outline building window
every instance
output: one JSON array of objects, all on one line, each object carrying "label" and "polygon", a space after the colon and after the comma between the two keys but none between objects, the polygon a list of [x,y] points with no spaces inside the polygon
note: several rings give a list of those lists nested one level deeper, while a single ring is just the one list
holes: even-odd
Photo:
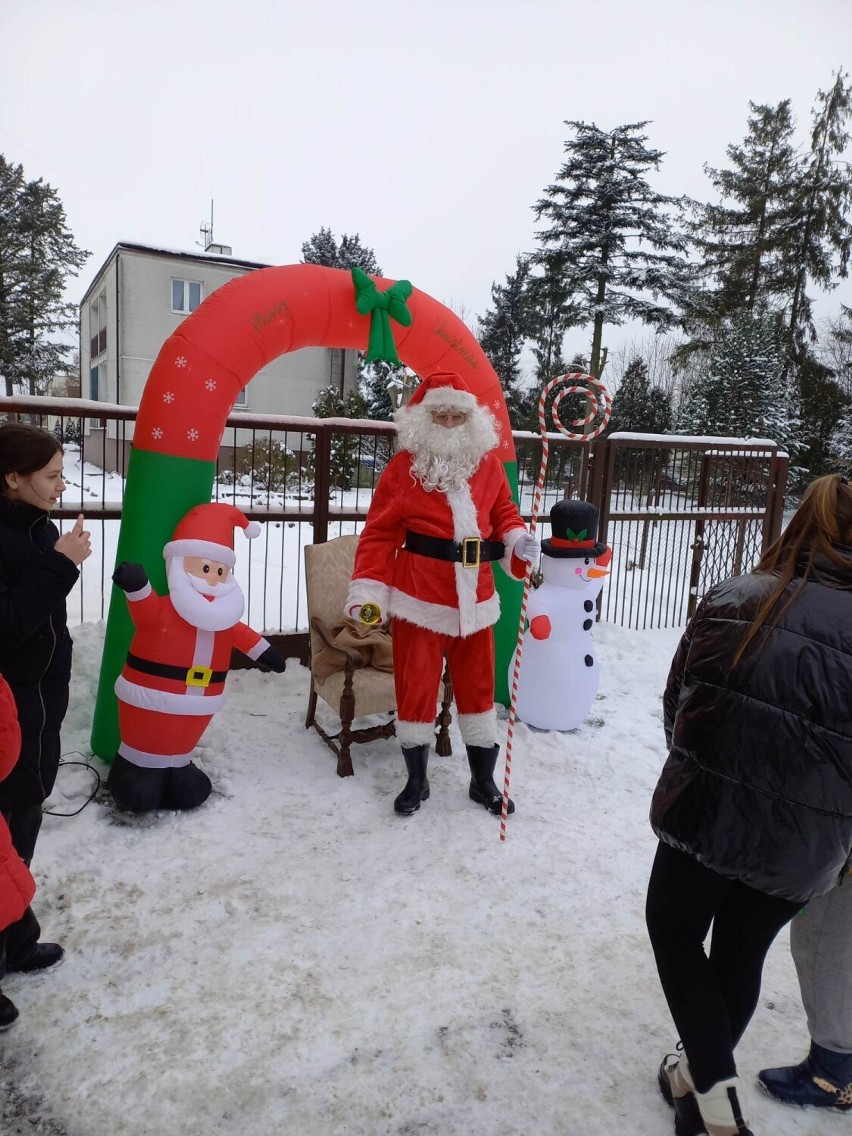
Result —
[{"label": "building window", "polygon": [[106,385],[106,366],[103,362],[99,364],[93,364],[90,369],[89,398],[96,401],[103,399],[106,393],[105,389]]},{"label": "building window", "polygon": [[202,284],[198,281],[187,280],[172,278],[171,283],[171,308],[173,312],[185,314],[193,311],[200,305],[202,298]]},{"label": "building window", "polygon": [[236,398],[234,405],[237,408],[245,408],[247,405],[247,387],[242,387]]},{"label": "building window", "polygon": [[90,356],[93,358],[106,351],[107,347],[107,318],[106,295],[104,290],[90,305]]}]

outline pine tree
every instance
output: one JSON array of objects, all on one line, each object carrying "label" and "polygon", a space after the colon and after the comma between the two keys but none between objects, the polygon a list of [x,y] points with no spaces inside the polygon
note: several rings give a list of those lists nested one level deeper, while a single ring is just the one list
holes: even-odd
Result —
[{"label": "pine tree", "polygon": [[[357,435],[337,434],[331,440],[330,487],[345,490],[351,489],[356,482],[361,458],[361,442]],[[331,385],[320,390],[311,408],[317,418],[366,418],[366,409],[363,397],[356,391],[350,392],[344,400],[335,386]],[[316,453],[312,450],[305,465],[308,475],[313,478],[316,474]]]},{"label": "pine tree", "polygon": [[800,418],[792,403],[784,380],[785,364],[783,338],[778,319],[762,304],[753,311],[743,311],[715,332],[706,367],[685,395],[678,418],[678,431],[689,434],[734,437],[762,437],[774,440],[793,457],[802,449]]},{"label": "pine tree", "polygon": [[629,364],[613,398],[612,411],[608,432],[666,433],[670,429],[672,418],[671,398],[662,389],[651,384],[647,366],[643,360],[637,357]]},{"label": "pine tree", "polygon": [[647,137],[642,133],[647,121],[620,126],[607,133],[593,124],[567,121],[575,136],[564,144],[568,158],[533,209],[537,221],[546,220],[546,227],[536,232],[541,248],[532,258],[561,289],[553,298],[568,325],[592,324],[591,372],[600,376],[604,327],[636,319],[660,330],[676,325],[677,315],[669,301],[681,293],[687,268],[682,253],[687,245],[677,223],[681,200],[656,193],[650,186],[645,174],[658,169],[664,153],[646,147]]},{"label": "pine tree", "polygon": [[794,281],[789,303],[787,325],[796,356],[804,351],[807,337],[815,338],[812,316],[812,304],[806,292],[809,280],[828,291],[837,286],[837,277],[846,277],[852,245],[852,164],[841,160],[850,138],[847,124],[852,116],[852,84],[848,83],[849,74],[839,71],[830,92],[819,91],[814,109],[810,151],[800,175],[791,222],[787,268]]},{"label": "pine tree", "polygon": [[793,287],[786,256],[790,216],[796,191],[797,173],[796,155],[791,139],[795,128],[789,98],[774,107],[749,103],[748,134],[741,144],[727,147],[730,166],[724,169],[704,168],[721,198],[720,203],[696,206],[697,220],[693,228],[694,241],[703,261],[702,282],[692,320],[714,328],[743,310],[753,310],[757,302],[783,304]]},{"label": "pine tree", "polygon": [[8,395],[21,388],[32,394],[46,394],[55,375],[67,369],[72,345],[55,340],[56,336],[74,329],[77,324],[76,306],[63,300],[67,280],[79,271],[90,254],[77,247],[66,223],[64,209],[55,190],[41,179],[25,182],[22,166],[10,163],[0,154],[0,368]]},{"label": "pine tree", "polygon": [[347,270],[357,267],[370,275],[377,276],[383,275],[372,249],[362,245],[360,238],[357,234],[343,234],[339,245],[330,229],[323,227],[302,245],[302,262]]},{"label": "pine tree", "polygon": [[518,429],[529,413],[529,392],[524,389],[520,367],[520,356],[530,330],[530,320],[528,282],[530,273],[529,258],[517,256],[515,273],[507,274],[503,286],[493,282],[491,289],[492,306],[479,321],[479,342],[500,380],[510,421]]}]

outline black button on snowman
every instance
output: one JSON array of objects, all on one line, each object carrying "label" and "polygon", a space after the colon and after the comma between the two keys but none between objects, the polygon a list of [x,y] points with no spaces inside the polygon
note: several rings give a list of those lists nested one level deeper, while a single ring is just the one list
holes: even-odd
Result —
[{"label": "black button on snowman", "polygon": [[[599,510],[589,502],[563,499],[550,509],[551,537],[542,541],[541,584],[528,598],[527,622],[523,638],[516,707],[516,718],[538,729],[569,730],[580,727],[592,707],[599,685],[599,671],[591,635],[595,602],[610,571],[612,549],[597,540]],[[514,666],[514,657],[509,671],[511,684]]]}]

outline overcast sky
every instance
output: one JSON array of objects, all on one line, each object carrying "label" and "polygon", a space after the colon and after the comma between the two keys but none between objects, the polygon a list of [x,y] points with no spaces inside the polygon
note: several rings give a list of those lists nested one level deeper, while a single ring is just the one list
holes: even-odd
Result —
[{"label": "overcast sky", "polygon": [[[702,164],[724,165],[726,147],[745,135],[749,101],[773,104],[789,96],[804,141],[816,92],[828,88],[838,67],[852,68],[852,4],[847,0],[507,0],[233,0],[136,0],[0,0],[0,152],[58,189],[78,244],[93,253],[69,297],[79,301],[95,271],[119,239],[192,251],[214,200],[214,239],[232,246],[234,256],[275,265],[298,262],[302,243],[321,227],[361,235],[388,277],[405,278],[470,320],[489,306],[491,283],[514,269],[515,255],[534,247],[532,205],[561,165],[567,118],[594,122],[603,129],[647,119],[649,144],[667,154],[655,183],[665,193],[712,197]],[[852,303],[849,283],[835,296]]]}]

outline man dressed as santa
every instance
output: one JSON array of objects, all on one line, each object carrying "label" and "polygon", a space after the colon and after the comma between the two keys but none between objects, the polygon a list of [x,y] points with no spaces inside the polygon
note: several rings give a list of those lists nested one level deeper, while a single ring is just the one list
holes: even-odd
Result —
[{"label": "man dressed as santa", "polygon": [[232,505],[217,503],[196,506],[179,522],[171,542],[163,548],[170,594],[161,596],[154,592],[142,565],[122,562],[111,578],[125,593],[136,630],[123,669],[114,686],[119,702],[120,745],[106,784],[119,808],[138,813],[160,808],[191,809],[206,801],[212,787],[208,777],[190,758],[212,717],[224,705],[224,689],[233,647],[276,673],[285,671],[285,660],[262,636],[240,621],[245,606],[243,594],[231,571],[235,562],[233,530],[240,527],[249,538],[256,536],[260,528]]},{"label": "man dressed as santa", "polygon": [[408,773],[407,783],[394,803],[395,812],[410,816],[430,794],[426,765],[433,736],[438,690],[446,657],[453,686],[460,732],[466,745],[471,774],[469,797],[499,816],[503,798],[493,779],[497,758],[493,628],[500,611],[491,562],[498,561],[511,576],[522,580],[528,563],[539,558],[540,543],[528,533],[515,504],[504,469],[495,451],[499,441],[495,420],[455,372],[437,372],[421,383],[405,407],[396,412],[399,448],[378,481],[359,544],[346,603],[346,613],[369,622],[377,607],[382,617],[394,616],[392,639],[397,710],[396,729]]}]

